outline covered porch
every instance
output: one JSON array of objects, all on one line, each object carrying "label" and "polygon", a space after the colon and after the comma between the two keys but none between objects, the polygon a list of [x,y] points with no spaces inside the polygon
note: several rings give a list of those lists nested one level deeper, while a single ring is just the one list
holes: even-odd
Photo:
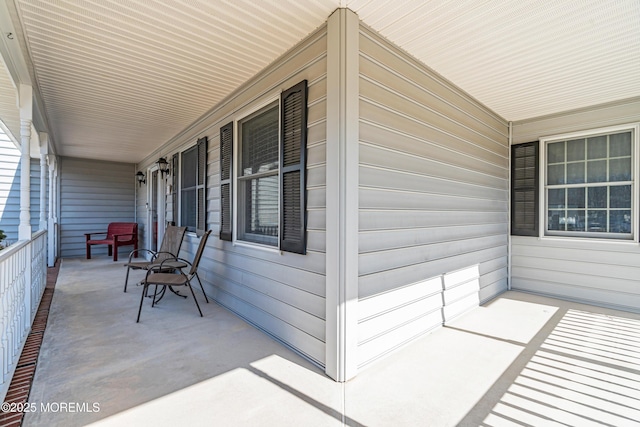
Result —
[{"label": "covered porch", "polygon": [[[634,0],[601,0],[573,6],[551,1],[458,2],[323,0],[308,2],[212,2],[176,6],[165,1],[101,2],[0,1],[0,223],[15,244],[0,253],[0,333],[2,340],[0,397],[4,397],[43,294],[46,268],[62,257],[62,268],[29,404],[26,425],[167,423],[210,424],[211,418],[232,425],[503,425],[511,422],[632,425],[639,419],[640,205],[639,7]],[[84,233],[103,231],[110,222],[137,222],[142,247],[157,248],[168,222],[189,228],[180,256],[190,258],[204,229],[212,231],[202,263],[205,292],[213,299],[200,319],[192,301],[167,296],[158,308],[143,307],[141,324],[135,323],[141,288],[122,293],[123,265],[103,256],[84,261]],[[547,171],[606,164],[624,173],[624,180],[603,168],[578,190],[609,185],[617,196],[591,207],[584,199],[551,203],[543,184]],[[271,148],[269,162],[249,165],[268,190],[247,198],[251,175],[240,175],[243,152]],[[298,93],[290,122],[295,124],[294,164],[283,164],[285,94]],[[606,232],[571,229],[588,208],[611,225]],[[262,117],[276,131],[266,141],[243,141],[240,128],[258,126]],[[582,147],[583,157],[548,162],[546,146],[566,146]],[[514,194],[516,169],[525,175],[524,194]],[[606,149],[585,158],[592,140]],[[570,194],[577,183],[550,190]],[[284,235],[296,237],[300,245],[285,245]],[[534,154],[514,155],[517,147]],[[532,230],[519,230],[525,218]]]},{"label": "covered porch", "polygon": [[639,425],[640,377],[640,315],[510,291],[395,352],[347,383],[338,383],[327,377],[321,369],[214,302],[206,304],[198,292],[205,317],[200,318],[192,300],[169,295],[154,309],[146,300],[139,325],[135,323],[141,287],[133,285],[127,293],[121,292],[125,272],[121,264],[105,258],[92,260],[66,259],[62,262],[29,402],[37,409],[25,415],[25,425],[219,425],[271,426],[275,425],[462,426],[543,425]]}]

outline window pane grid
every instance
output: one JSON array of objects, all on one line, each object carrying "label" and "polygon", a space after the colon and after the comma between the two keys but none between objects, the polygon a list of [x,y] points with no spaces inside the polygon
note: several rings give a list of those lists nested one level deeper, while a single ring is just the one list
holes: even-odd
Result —
[{"label": "window pane grid", "polygon": [[241,173],[243,176],[278,169],[279,153],[279,133],[278,110],[277,106],[241,123],[241,129],[242,147],[241,156],[242,162]]},{"label": "window pane grid", "polygon": [[[180,216],[179,225],[187,227],[188,231],[198,232],[206,228],[206,187],[205,183],[206,167],[206,140],[199,139],[197,144],[181,153],[180,170]],[[178,172],[174,169],[174,175]]]},{"label": "window pane grid", "polygon": [[238,238],[245,241],[274,246],[278,246],[279,227],[279,208],[280,204],[279,193],[279,130],[279,105],[275,103],[239,122],[240,160],[241,167],[238,171]]},{"label": "window pane grid", "polygon": [[612,233],[622,237],[630,237],[632,232],[631,221],[632,196],[634,189],[632,169],[631,131],[616,134],[600,135],[571,140],[551,142],[547,144],[546,194],[547,208],[547,231],[553,234],[559,232],[598,233]]},{"label": "window pane grid", "polygon": [[186,227],[190,231],[195,231],[196,227],[196,214],[197,210],[196,201],[196,190],[197,184],[195,171],[197,167],[197,147],[192,147],[182,153],[181,166],[181,203],[180,201],[181,211],[180,224]]}]

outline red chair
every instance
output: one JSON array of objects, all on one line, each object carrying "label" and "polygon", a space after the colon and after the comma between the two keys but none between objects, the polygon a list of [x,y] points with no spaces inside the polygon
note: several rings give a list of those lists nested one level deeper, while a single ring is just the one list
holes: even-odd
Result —
[{"label": "red chair", "polygon": [[[91,246],[94,245],[104,244],[108,245],[108,254],[109,256],[113,255],[113,260],[114,262],[118,260],[118,248],[122,246],[134,245],[134,250],[138,250],[138,234],[137,223],[121,222],[109,223],[107,233],[85,233],[86,241],[86,258],[91,260]],[[92,239],[91,236],[97,234],[107,235],[102,239]],[[137,251],[134,256],[137,257]]]}]

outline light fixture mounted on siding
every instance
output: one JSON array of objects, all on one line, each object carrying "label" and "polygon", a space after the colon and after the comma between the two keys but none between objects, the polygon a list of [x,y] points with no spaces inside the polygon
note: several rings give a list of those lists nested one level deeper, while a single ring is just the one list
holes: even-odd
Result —
[{"label": "light fixture mounted on siding", "polygon": [[141,187],[142,184],[146,184],[146,178],[145,174],[141,171],[138,171],[136,174],[136,178],[138,182],[140,187]]},{"label": "light fixture mounted on siding", "polygon": [[156,163],[161,173],[162,177],[166,175],[170,175],[170,166],[166,159],[164,157],[160,157]]}]

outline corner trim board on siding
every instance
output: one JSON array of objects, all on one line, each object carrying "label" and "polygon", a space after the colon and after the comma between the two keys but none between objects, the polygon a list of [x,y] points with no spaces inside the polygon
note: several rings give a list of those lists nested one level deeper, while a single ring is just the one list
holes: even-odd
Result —
[{"label": "corner trim board on siding", "polygon": [[358,250],[358,235],[359,127],[358,123],[359,111],[359,20],[357,15],[348,9],[338,9],[328,18],[327,31],[327,88],[327,114],[326,175],[326,288],[326,374],[338,381],[343,382],[355,376],[358,370],[357,356]]}]

